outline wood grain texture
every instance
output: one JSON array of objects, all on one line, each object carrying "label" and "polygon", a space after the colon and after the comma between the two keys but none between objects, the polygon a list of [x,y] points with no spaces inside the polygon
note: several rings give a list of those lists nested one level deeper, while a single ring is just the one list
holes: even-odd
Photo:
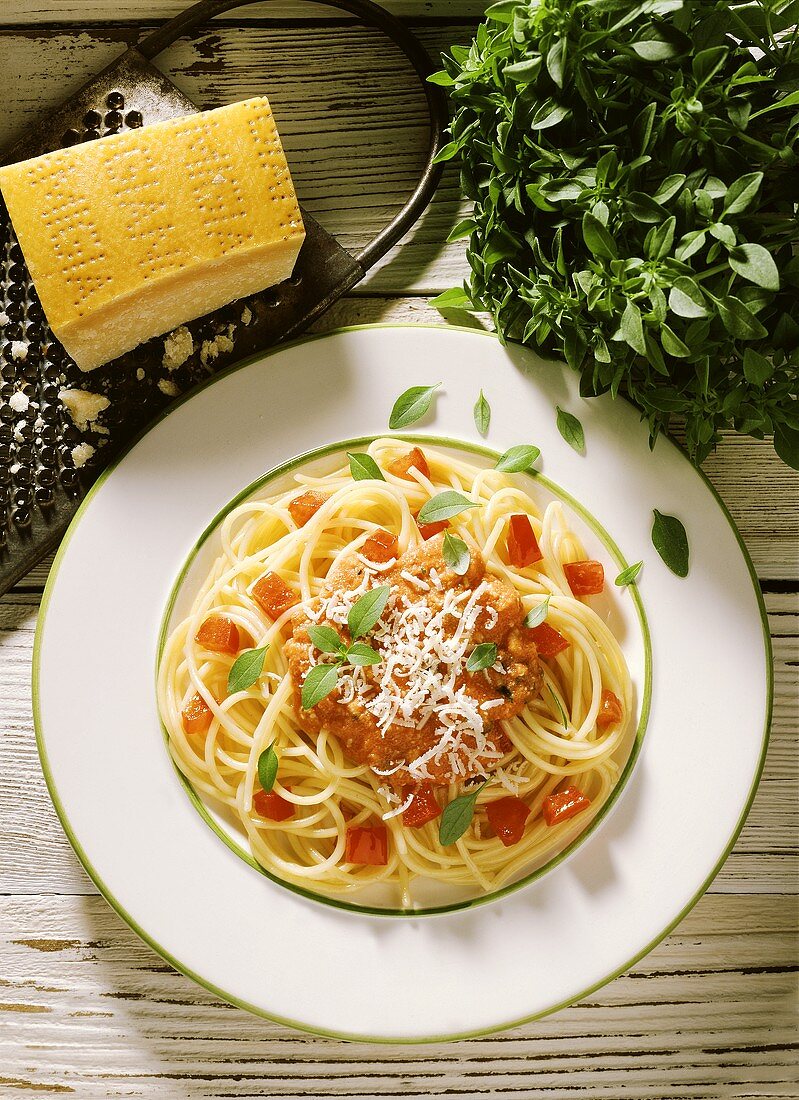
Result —
[{"label": "wood grain texture", "polygon": [[[796,1050],[797,731],[799,680],[799,477],[778,462],[768,444],[729,436],[704,466],[746,540],[765,592],[775,656],[775,708],[772,738],[762,782],[747,824],[711,890],[670,936],[632,971],[571,1009],[503,1035],[457,1044],[404,1048],[341,1043],[289,1031],[229,1007],[176,972],[139,940],[104,902],[77,863],[48,800],[36,753],[31,719],[30,664],[34,627],[48,562],[0,603],[0,1096],[151,1097],[507,1097],[566,1100],[583,1093],[599,1100],[732,1100],[799,1096]],[[350,248],[357,248],[399,208],[423,154],[425,129],[422,97],[403,60],[372,33],[296,0],[278,0],[238,12],[191,43],[179,43],[160,61],[193,100],[207,107],[266,90],[273,102],[301,196],[310,210]],[[6,0],[0,4],[1,146],[137,40],[136,20],[165,18],[183,7],[182,0]],[[333,307],[316,329],[379,321],[440,323],[425,296],[460,282],[464,274],[463,246],[440,246],[461,205],[454,176],[447,176],[431,209],[412,234],[352,296]],[[453,41],[465,41],[483,6],[470,0],[390,0],[387,6],[408,17],[433,54]]]}]

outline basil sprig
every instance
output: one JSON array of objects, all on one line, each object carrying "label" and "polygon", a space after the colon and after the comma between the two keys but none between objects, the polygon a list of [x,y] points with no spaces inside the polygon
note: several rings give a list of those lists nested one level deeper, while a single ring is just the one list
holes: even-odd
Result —
[{"label": "basil sprig", "polygon": [[418,523],[422,525],[435,523],[451,519],[467,510],[482,507],[479,503],[472,501],[460,493],[454,490],[445,490],[426,501],[418,513]]},{"label": "basil sprig", "polygon": [[478,432],[484,436],[488,433],[491,415],[491,411],[489,403],[481,389],[473,410],[474,423]]},{"label": "basil sprig", "polygon": [[469,656],[466,663],[466,669],[470,672],[475,672],[484,670],[492,667],[497,662],[497,645],[494,643],[480,643],[474,647]]},{"label": "basil sprig", "polygon": [[[799,56],[796,3],[779,0],[632,3],[628,0],[576,3],[572,0],[502,0],[490,6],[473,42],[451,47],[433,81],[446,89],[452,101],[451,138],[436,159],[456,161],[463,192],[473,205],[450,236],[469,239],[470,284],[438,302],[489,312],[500,335],[518,338],[545,356],[563,358],[579,376],[582,397],[625,394],[642,410],[654,440],[676,414],[684,418],[687,447],[701,462],[727,427],[760,438],[773,433],[776,452],[799,468],[799,292],[795,191],[787,184],[797,167],[795,70]],[[760,369],[745,362],[749,348],[760,356]]]},{"label": "basil sprig", "polygon": [[443,846],[448,846],[455,843],[467,830],[473,818],[475,810],[477,797],[487,784],[487,780],[470,792],[454,799],[444,808],[439,825],[439,843]]},{"label": "basil sprig", "polygon": [[668,568],[678,576],[682,578],[687,576],[689,569],[689,548],[686,530],[681,521],[674,516],[662,513],[654,509],[654,520],[651,532],[651,537],[653,545]]},{"label": "basil sprig", "polygon": [[412,387],[402,393],[397,399],[392,409],[389,421],[390,429],[395,430],[403,428],[415,423],[425,416],[431,405],[435,392],[442,385],[440,383],[428,387],[420,386]]},{"label": "basil sprig", "polygon": [[374,458],[368,454],[364,453],[348,453],[347,455],[349,462],[351,475],[354,481],[365,480],[376,480],[385,481],[384,476],[379,466]]},{"label": "basil sprig", "polygon": [[466,574],[470,566],[471,556],[468,546],[464,541],[447,530],[444,535],[442,550],[442,557],[447,566],[457,575],[462,576]]},{"label": "basil sprig", "polygon": [[257,682],[262,672],[266,653],[269,648],[269,643],[262,647],[243,651],[235,660],[229,671],[227,685],[227,690],[229,695],[245,690]]},{"label": "basil sprig", "polygon": [[366,592],[355,602],[348,615],[348,628],[353,642],[348,646],[335,629],[326,625],[308,624],[307,631],[311,642],[321,652],[335,657],[334,662],[325,662],[312,666],[304,677],[301,690],[301,705],[306,711],[317,705],[335,689],[342,666],[348,663],[354,666],[370,666],[378,664],[382,659],[378,651],[364,642],[356,640],[370,631],[378,623],[390,594],[390,586],[379,586]]},{"label": "basil sprig", "polygon": [[540,448],[530,445],[519,445],[510,448],[501,456],[495,465],[495,469],[505,472],[524,472],[530,469],[540,455]]}]

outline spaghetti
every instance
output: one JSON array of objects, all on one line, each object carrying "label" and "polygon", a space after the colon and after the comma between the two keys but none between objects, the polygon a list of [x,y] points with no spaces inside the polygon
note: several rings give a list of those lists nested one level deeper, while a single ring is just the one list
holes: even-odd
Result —
[{"label": "spaghetti", "polygon": [[[414,879],[424,878],[488,894],[546,860],[595,817],[618,780],[620,751],[633,703],[631,681],[620,646],[609,628],[581,594],[602,590],[601,565],[590,561],[556,501],[542,511],[510,475],[476,466],[429,447],[422,452],[394,438],[374,440],[367,450],[379,470],[356,481],[348,464],[322,477],[295,475],[301,488],[244,502],[230,512],[219,529],[221,550],[186,617],[170,632],[159,665],[158,702],[174,762],[201,797],[223,805],[246,833],[255,860],[276,877],[319,894],[341,897],[375,883],[392,884],[403,907],[411,907]],[[364,593],[385,592],[385,610],[361,639],[358,659],[347,616]],[[464,495],[473,506],[432,527],[415,519],[425,504],[446,491]],[[228,693],[230,670],[242,651],[264,649],[263,668],[250,686]],[[325,699],[304,710],[303,683],[312,668],[337,665]],[[321,624],[339,634],[340,651],[316,649],[307,629]],[[272,790],[263,790],[258,767],[270,745],[277,768]],[[461,834],[449,841],[457,799],[459,819],[472,810]],[[469,567],[455,569],[451,550],[462,540]],[[443,560],[441,528],[455,538]]]}]

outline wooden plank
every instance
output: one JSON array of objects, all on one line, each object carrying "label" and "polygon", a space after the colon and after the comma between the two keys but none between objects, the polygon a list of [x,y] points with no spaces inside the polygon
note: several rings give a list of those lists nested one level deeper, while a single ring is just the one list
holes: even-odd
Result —
[{"label": "wooden plank", "polygon": [[[32,727],[30,692],[30,663],[38,599],[37,593],[12,593],[0,601],[0,774],[0,894],[59,893],[95,893],[95,888],[79,867],[51,806],[41,772]],[[772,740],[761,785],[744,831],[711,889],[716,892],[796,892],[799,868],[795,840],[799,827],[799,800],[797,794],[799,744],[796,737],[796,705],[799,676],[799,595],[770,593],[766,597],[773,631],[776,667],[775,706]]]},{"label": "wooden plank", "polygon": [[[159,58],[159,63],[193,101],[208,108],[264,92],[270,95],[299,195],[310,212],[348,248],[356,252],[397,214],[416,183],[428,140],[423,91],[404,57],[376,31],[354,26],[285,28],[225,25],[191,43],[178,43]],[[139,38],[135,27],[125,25],[89,28],[76,33],[44,28],[35,35],[0,30],[0,68],[11,76],[6,81],[5,109],[0,117],[0,147],[17,139],[41,114],[64,100]],[[369,292],[433,293],[462,279],[464,244],[441,245],[460,216],[461,203],[455,171],[449,169],[429,211],[402,244],[386,257],[361,286]],[[431,53],[436,55],[453,41],[469,39],[462,27],[416,27]]]},{"label": "wooden plank", "polygon": [[[85,23],[157,20],[172,18],[186,9],[192,0],[61,0],[57,3],[46,3],[42,0],[16,0],[0,9],[0,25],[29,25],[39,28],[54,23],[79,25]],[[301,0],[272,0],[272,2],[256,3],[240,7],[220,17],[220,21],[273,21],[307,19],[325,20],[347,18],[347,14],[322,3],[308,3]],[[481,0],[380,0],[381,6],[397,16],[414,19],[427,18],[452,21],[480,18],[487,4]]]},{"label": "wooden plank", "polygon": [[793,898],[705,897],[681,926],[632,971],[571,1009],[508,1033],[449,1045],[405,1047],[371,1046],[313,1038],[252,1017],[217,1000],[157,958],[100,898],[41,897],[0,898],[0,950],[5,961],[0,1001],[0,1069],[9,1096],[22,1089],[38,1092],[67,1091],[82,1098],[181,1096],[367,1097],[492,1096],[570,1098],[587,1088],[592,1098],[789,1097],[795,1080],[795,904]]}]

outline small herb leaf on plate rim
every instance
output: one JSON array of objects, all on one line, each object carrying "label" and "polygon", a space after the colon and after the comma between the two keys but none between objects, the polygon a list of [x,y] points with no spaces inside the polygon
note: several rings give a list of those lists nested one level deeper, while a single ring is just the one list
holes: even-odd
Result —
[{"label": "small herb leaf on plate rim", "polygon": [[257,769],[259,781],[262,788],[266,793],[272,791],[277,774],[279,761],[273,745],[269,745],[266,749],[262,751],[258,758]]},{"label": "small herb leaf on plate rim", "polygon": [[262,672],[266,653],[269,648],[268,643],[262,647],[243,651],[236,659],[230,669],[227,684],[227,690],[229,695],[245,690],[257,682]]},{"label": "small herb leaf on plate rim", "polygon": [[394,430],[404,428],[419,421],[429,410],[436,390],[440,387],[441,382],[431,386],[418,386],[409,388],[399,396],[393,406],[389,421],[389,429]]},{"label": "small herb leaf on plate rim", "polygon": [[303,680],[301,694],[301,702],[303,710],[309,710],[315,706],[334,690],[338,679],[339,671],[339,662],[331,664],[319,664],[311,667]]},{"label": "small herb leaf on plate rim", "polygon": [[348,627],[353,641],[369,632],[380,619],[390,594],[390,586],[384,585],[369,590],[360,597],[349,611],[348,618]]},{"label": "small herb leaf on plate rim", "polygon": [[457,536],[446,530],[444,536],[442,550],[442,556],[444,561],[453,572],[460,576],[465,575],[470,567],[471,555],[467,544]]},{"label": "small herb leaf on plate rim", "polygon": [[427,500],[418,513],[417,522],[422,525],[435,523],[450,519],[467,510],[480,507],[480,504],[471,500],[454,490],[446,490]]},{"label": "small herb leaf on plate rim", "polygon": [[474,815],[477,797],[486,785],[486,780],[482,784],[469,793],[459,796],[453,800],[444,808],[439,825],[439,843],[446,847],[456,842],[467,830]]},{"label": "small herb leaf on plate rim", "polygon": [[489,429],[491,416],[491,409],[488,401],[481,389],[473,410],[474,422],[477,430],[483,437],[487,434]]},{"label": "small herb leaf on plate rim", "polygon": [[477,672],[490,668],[496,663],[497,657],[497,644],[488,642],[476,645],[467,659],[466,668],[468,672]]},{"label": "small herb leaf on plate rim", "polygon": [[504,472],[527,472],[540,455],[540,449],[532,445],[519,445],[510,448],[502,454],[495,465],[495,469]]},{"label": "small herb leaf on plate rim", "polygon": [[641,560],[627,567],[618,574],[614,582],[617,587],[625,587],[635,582],[635,581],[643,566],[643,561]]},{"label": "small herb leaf on plate rim", "polygon": [[564,440],[578,453],[585,453],[585,440],[583,427],[578,418],[571,413],[556,406],[557,420],[557,427]]},{"label": "small herb leaf on plate rim", "polygon": [[348,453],[347,455],[349,462],[351,475],[354,481],[367,480],[376,480],[385,481],[385,478],[376,461],[372,456],[366,453]]},{"label": "small herb leaf on plate rim", "polygon": [[683,578],[687,576],[689,569],[689,548],[686,530],[681,521],[674,516],[662,513],[654,508],[654,520],[651,532],[651,537],[653,545],[668,568],[679,577]]},{"label": "small herb leaf on plate rim", "polygon": [[524,620],[525,626],[532,629],[544,622],[547,617],[549,608],[550,596],[547,596],[542,602],[532,608],[528,613]]}]

